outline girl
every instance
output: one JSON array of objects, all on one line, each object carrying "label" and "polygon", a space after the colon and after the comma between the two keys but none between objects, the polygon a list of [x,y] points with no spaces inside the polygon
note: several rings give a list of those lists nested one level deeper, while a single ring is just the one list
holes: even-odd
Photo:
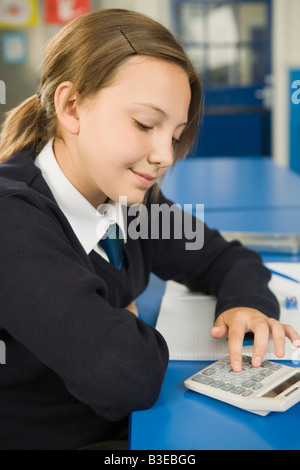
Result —
[{"label": "girl", "polygon": [[[164,27],[143,15],[130,11],[116,9],[98,11],[79,18],[65,27],[48,45],[38,93],[10,113],[3,127],[1,140],[0,192],[1,248],[0,338],[6,345],[6,365],[1,368],[0,407],[0,445],[2,449],[77,449],[99,442],[99,448],[122,448],[120,444],[113,447],[106,441],[116,439],[130,412],[152,406],[160,391],[168,361],[166,342],[156,330],[139,319],[134,300],[146,288],[151,272],[217,296],[216,323],[211,333],[216,337],[229,336],[229,351],[234,370],[240,370],[242,341],[246,330],[255,332],[253,365],[261,364],[270,332],[274,337],[276,356],[283,357],[285,336],[294,341],[300,338],[293,329],[278,322],[279,309],[276,299],[267,286],[270,276],[257,254],[247,250],[237,243],[226,243],[217,232],[204,227],[204,244],[202,249],[190,251],[185,249],[186,240],[175,236],[175,228],[170,227],[170,237],[166,241],[160,231],[154,236],[132,237],[114,242],[122,251],[117,267],[101,241],[107,239],[107,231],[117,220],[122,239],[131,220],[127,215],[132,206],[144,202],[149,209],[152,202],[172,206],[161,193],[157,183],[169,166],[186,155],[194,140],[201,112],[201,87],[196,73],[181,47]],[[126,198],[127,207],[119,205],[120,197]]]}]

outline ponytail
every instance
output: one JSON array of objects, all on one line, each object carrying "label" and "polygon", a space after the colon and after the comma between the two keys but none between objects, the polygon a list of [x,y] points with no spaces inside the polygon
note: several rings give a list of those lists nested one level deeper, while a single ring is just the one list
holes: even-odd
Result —
[{"label": "ponytail", "polygon": [[0,136],[0,161],[4,161],[14,154],[27,147],[35,148],[37,151],[43,147],[51,137],[48,120],[41,104],[40,98],[38,95],[34,95],[6,114],[7,116],[2,128]]}]

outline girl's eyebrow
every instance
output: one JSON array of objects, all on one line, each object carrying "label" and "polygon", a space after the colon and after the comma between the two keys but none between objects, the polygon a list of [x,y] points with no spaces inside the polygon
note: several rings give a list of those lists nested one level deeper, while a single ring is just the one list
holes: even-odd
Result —
[{"label": "girl's eyebrow", "polygon": [[[139,106],[151,108],[153,110],[160,113],[161,114],[165,117],[167,116],[165,112],[166,111],[164,111],[156,106],[150,103],[144,103],[134,102],[134,104]],[[189,123],[187,122],[185,122],[179,125],[175,128],[184,127]]]}]

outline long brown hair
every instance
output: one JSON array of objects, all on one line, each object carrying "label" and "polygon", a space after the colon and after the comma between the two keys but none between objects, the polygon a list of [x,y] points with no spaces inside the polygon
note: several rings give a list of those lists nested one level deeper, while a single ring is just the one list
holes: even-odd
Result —
[{"label": "long brown hair", "polygon": [[177,64],[187,73],[192,95],[187,126],[174,150],[174,162],[186,156],[195,140],[199,126],[202,107],[202,90],[198,75],[181,46],[170,32],[158,22],[142,14],[122,9],[107,9],[93,12],[75,19],[61,30],[47,45],[38,92],[9,112],[3,125],[0,137],[0,161],[4,161],[17,152],[29,146],[38,153],[51,138],[57,136],[57,121],[54,100],[55,90],[64,81],[72,81],[73,87],[65,101],[76,91],[83,97],[91,96],[112,81],[117,70],[128,58],[135,54],[157,58]]}]

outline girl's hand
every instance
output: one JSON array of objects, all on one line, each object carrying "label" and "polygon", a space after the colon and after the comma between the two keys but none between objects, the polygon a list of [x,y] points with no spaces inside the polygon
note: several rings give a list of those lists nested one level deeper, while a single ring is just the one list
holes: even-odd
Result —
[{"label": "girl's hand", "polygon": [[125,308],[130,311],[137,317],[138,317],[138,310],[136,305],[136,301],[133,301]]},{"label": "girl's hand", "polygon": [[285,337],[288,337],[292,343],[297,342],[294,346],[299,346],[300,337],[294,328],[289,325],[282,324],[278,321],[268,317],[256,309],[239,307],[230,309],[222,313],[217,319],[214,326],[211,331],[211,335],[215,338],[219,338],[228,337],[228,342],[230,358],[232,368],[236,373],[242,370],[242,347],[245,333],[250,331],[254,333],[254,347],[252,361],[253,367],[259,367],[262,363],[270,335],[272,336],[274,343],[274,350],[275,354],[279,359],[285,356]]}]

